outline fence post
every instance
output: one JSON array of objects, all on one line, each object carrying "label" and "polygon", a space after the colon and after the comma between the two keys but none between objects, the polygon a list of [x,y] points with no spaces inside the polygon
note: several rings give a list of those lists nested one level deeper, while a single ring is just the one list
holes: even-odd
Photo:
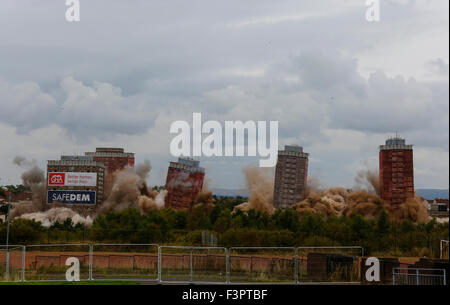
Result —
[{"label": "fence post", "polygon": [[11,201],[11,192],[9,192],[9,198],[7,214],[7,223],[6,242],[6,263],[5,278],[7,283],[9,280],[9,264],[10,266],[9,259],[9,241],[10,223],[10,219]]},{"label": "fence post", "polygon": [[5,278],[6,282],[9,282],[9,249],[7,245],[6,247],[6,263],[5,268],[6,266],[5,273]]},{"label": "fence post", "polygon": [[446,271],[447,270],[443,269],[443,281],[444,279],[443,283],[445,287],[446,284]]},{"label": "fence post", "polygon": [[299,270],[298,265],[298,248],[295,248],[294,263],[294,284],[298,284],[298,268]]},{"label": "fence post", "polygon": [[25,280],[25,268],[26,264],[25,266],[26,254],[26,246],[23,246],[22,251],[22,267],[21,274],[22,272],[21,281],[24,282]]},{"label": "fence post", "polygon": [[191,247],[190,254],[189,262],[190,266],[190,282],[193,282],[193,255],[192,257],[193,251]]},{"label": "fence post", "polygon": [[226,258],[226,284],[230,284],[230,250],[229,248],[225,248]]},{"label": "fence post", "polygon": [[[364,247],[361,247],[361,260],[358,267],[359,269],[359,277],[361,284],[364,282],[363,267],[362,265],[364,261]],[[359,260],[358,261],[359,263]]]},{"label": "fence post", "polygon": [[89,245],[89,280],[93,281],[93,245],[91,245],[93,244]]},{"label": "fence post", "polygon": [[161,275],[161,262],[162,264],[161,255],[161,246],[158,245],[158,282],[160,283],[162,282]]},{"label": "fence post", "polygon": [[419,285],[419,271],[420,270],[416,269],[416,285]]},{"label": "fence post", "polygon": [[391,285],[395,285],[395,268],[393,268],[392,275],[392,282],[393,284]]}]

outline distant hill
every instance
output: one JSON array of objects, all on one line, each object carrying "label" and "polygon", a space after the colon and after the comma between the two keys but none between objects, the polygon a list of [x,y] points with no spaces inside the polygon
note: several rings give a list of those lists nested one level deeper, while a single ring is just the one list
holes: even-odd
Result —
[{"label": "distant hill", "polygon": [[428,200],[432,200],[436,198],[440,198],[449,199],[449,190],[447,189],[417,189],[417,194]]},{"label": "distant hill", "polygon": [[243,197],[249,197],[249,193],[248,190],[244,189],[229,189],[215,188],[211,188],[212,193],[217,196],[236,197],[238,196]]},{"label": "distant hill", "polygon": [[[417,194],[422,197],[426,199],[431,200],[436,198],[440,198],[449,199],[449,190],[447,189],[417,189]],[[228,189],[216,188],[212,188],[211,190],[215,196],[220,196],[235,197],[239,196],[244,197],[249,197],[249,191],[245,189]]]}]

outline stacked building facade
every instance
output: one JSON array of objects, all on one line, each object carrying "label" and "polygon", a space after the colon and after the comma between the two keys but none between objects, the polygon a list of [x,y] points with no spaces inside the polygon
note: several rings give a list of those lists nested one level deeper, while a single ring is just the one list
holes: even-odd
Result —
[{"label": "stacked building facade", "polygon": [[409,198],[413,198],[415,194],[414,191],[413,147],[413,145],[407,145],[405,139],[398,137],[387,139],[385,145],[380,145],[379,158],[380,194],[382,199],[394,205],[400,204],[404,202]]},{"label": "stacked building facade", "polygon": [[125,152],[123,148],[96,148],[96,152],[86,152],[84,156],[61,156],[59,160],[48,160],[47,167],[47,204],[58,203],[95,208],[98,205],[102,204],[105,199],[105,195],[112,186],[113,178],[113,173],[127,167],[134,167],[134,154]]},{"label": "stacked building facade", "polygon": [[60,160],[48,160],[47,167],[47,204],[60,203],[73,205],[90,206],[94,207],[98,204],[102,203],[104,199],[104,191],[105,167],[103,163],[94,161],[92,157],[88,156],[61,156]]},{"label": "stacked building facade", "polygon": [[135,163],[134,153],[124,152],[124,148],[96,148],[96,152],[86,152],[85,155],[93,158],[93,161],[103,163],[105,166],[106,172],[108,175],[113,173],[118,170],[125,169],[123,168],[128,167],[133,168]]},{"label": "stacked building facade", "polygon": [[292,145],[287,145],[284,150],[278,151],[278,157],[275,174],[274,199],[274,207],[284,209],[292,207],[296,203],[302,201],[306,196],[306,192],[308,169],[308,162],[309,154],[304,152],[302,146]]},{"label": "stacked building facade", "polygon": [[174,208],[175,209],[181,209],[189,211],[191,210],[193,202],[196,196],[202,190],[205,173],[205,169],[199,166],[199,162],[190,158],[180,157],[177,162],[170,162],[165,187],[168,193],[165,198],[165,206]]}]

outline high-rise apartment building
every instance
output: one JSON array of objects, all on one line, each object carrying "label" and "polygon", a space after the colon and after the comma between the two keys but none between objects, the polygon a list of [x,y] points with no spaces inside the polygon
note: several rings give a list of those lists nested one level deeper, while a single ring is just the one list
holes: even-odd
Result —
[{"label": "high-rise apartment building", "polygon": [[180,157],[178,162],[170,162],[165,187],[168,192],[165,198],[165,206],[174,208],[175,209],[182,209],[190,211],[194,200],[197,194],[202,190],[205,173],[205,169],[199,166],[199,162],[190,158]]},{"label": "high-rise apartment building", "polygon": [[291,145],[287,145],[284,150],[278,150],[278,158],[276,167],[274,193],[274,204],[275,208],[281,208],[283,209],[292,207],[296,203],[302,201],[306,195],[306,190],[308,167],[308,160],[309,154],[304,152],[302,146]]},{"label": "high-rise apartment building", "polygon": [[399,204],[404,202],[409,198],[413,198],[415,194],[414,189],[413,151],[412,145],[407,145],[405,139],[398,137],[387,139],[385,145],[380,145],[379,158],[379,166],[380,186],[381,198],[392,204]]},{"label": "high-rise apartment building", "polygon": [[102,162],[105,166],[107,175],[109,175],[113,173],[118,170],[124,169],[126,167],[134,167],[135,160],[134,153],[124,152],[124,148],[96,148],[96,152],[86,152],[84,156],[89,156],[93,158],[93,161],[98,162]]},{"label": "high-rise apartment building", "polygon": [[60,160],[48,160],[47,167],[47,204],[58,203],[95,208],[95,206],[101,204],[104,199],[104,191],[105,167],[103,163],[94,161],[92,157],[86,156],[61,156]]}]

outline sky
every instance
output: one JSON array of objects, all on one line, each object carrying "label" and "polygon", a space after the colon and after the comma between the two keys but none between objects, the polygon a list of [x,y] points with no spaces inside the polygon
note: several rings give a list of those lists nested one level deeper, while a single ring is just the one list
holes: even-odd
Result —
[{"label": "sky", "polygon": [[[288,144],[299,144],[310,154],[309,173],[325,186],[353,187],[357,170],[378,167],[378,146],[397,133],[414,145],[415,187],[420,188],[449,188],[449,0],[380,0],[380,22],[368,22],[365,17],[367,8],[365,0],[188,0],[80,0],[80,22],[67,22],[65,0],[1,0],[0,5],[0,184],[19,184],[22,170],[12,162],[15,156],[22,156],[45,168],[47,160],[59,159],[60,154],[81,154],[99,147],[121,147],[136,154],[136,163],[150,160],[153,168],[148,182],[153,185],[164,185],[168,163],[177,159],[170,155],[170,143],[174,136],[169,133],[171,123],[178,120],[192,121],[192,112],[201,112],[203,120],[279,121],[279,149]],[[201,157],[210,187],[241,189],[246,185],[242,168],[248,165],[258,166],[259,157]]]}]

